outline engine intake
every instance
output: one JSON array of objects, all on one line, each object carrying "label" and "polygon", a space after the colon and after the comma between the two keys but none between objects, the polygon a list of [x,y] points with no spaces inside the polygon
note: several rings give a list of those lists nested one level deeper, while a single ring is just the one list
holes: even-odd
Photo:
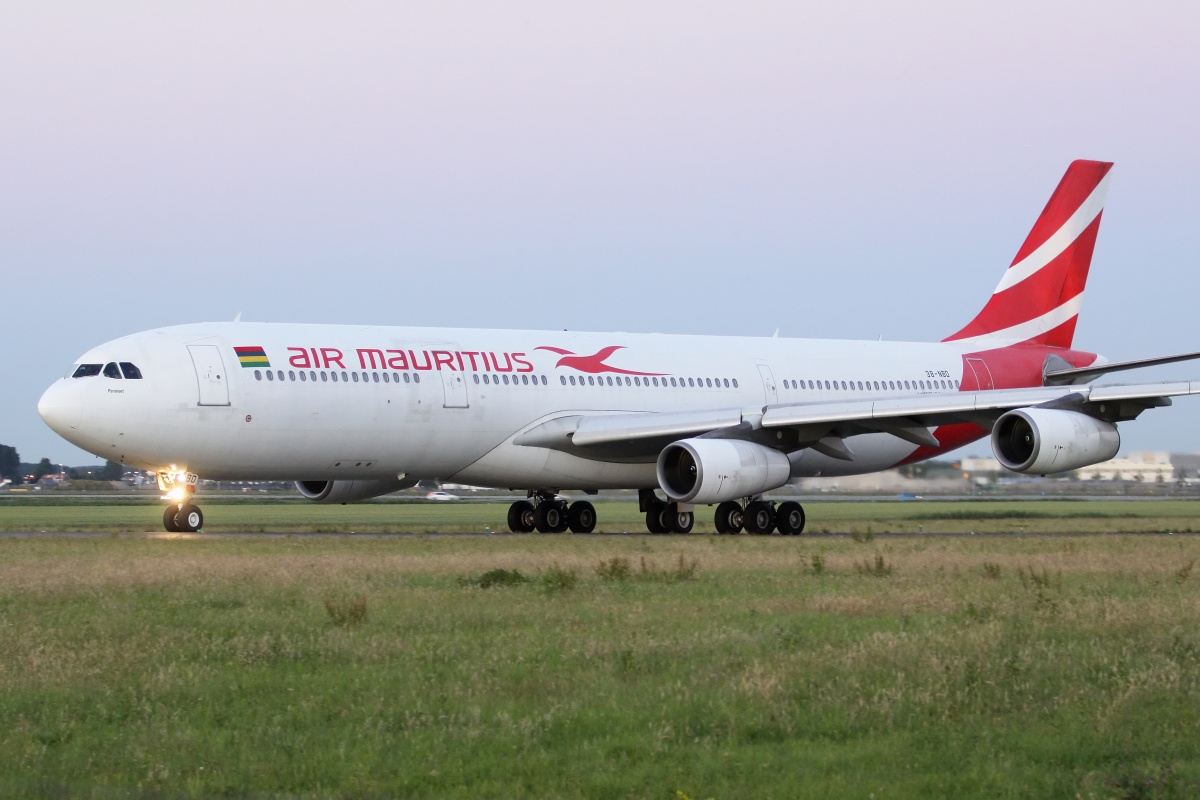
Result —
[{"label": "engine intake", "polygon": [[704,504],[718,503],[758,494],[784,485],[790,477],[791,465],[787,456],[780,451],[746,441],[727,439],[687,439],[668,445],[660,454],[657,464],[657,475],[660,486],[669,498],[677,502]]},{"label": "engine intake", "polygon": [[344,504],[363,500],[387,494],[414,486],[418,482],[414,479],[404,479],[391,478],[380,480],[295,481],[295,486],[304,497],[315,502],[325,504]]},{"label": "engine intake", "polygon": [[1006,412],[994,425],[991,437],[993,452],[1003,466],[1019,473],[1050,474],[1064,472],[1108,460],[1116,455],[1120,446],[1120,437],[1115,425],[1079,412],[1055,409],[1028,408]]}]

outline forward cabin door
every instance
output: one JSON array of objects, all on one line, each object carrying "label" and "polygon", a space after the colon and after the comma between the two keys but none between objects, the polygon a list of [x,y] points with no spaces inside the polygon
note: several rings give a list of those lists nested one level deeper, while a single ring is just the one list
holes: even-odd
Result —
[{"label": "forward cabin door", "polygon": [[195,369],[199,393],[198,405],[203,406],[229,406],[228,379],[218,347],[214,345],[187,345]]},{"label": "forward cabin door", "polygon": [[966,362],[974,376],[976,383],[976,389],[985,391],[994,389],[992,377],[986,364],[982,359],[972,358],[967,358]]},{"label": "forward cabin door", "polygon": [[770,369],[766,364],[759,364],[758,369],[763,382],[766,400],[767,404],[774,404],[778,402],[778,396],[776,384]]},{"label": "forward cabin door", "polygon": [[462,372],[448,370],[444,370],[439,373],[442,378],[444,389],[444,408],[469,408],[467,386]]}]

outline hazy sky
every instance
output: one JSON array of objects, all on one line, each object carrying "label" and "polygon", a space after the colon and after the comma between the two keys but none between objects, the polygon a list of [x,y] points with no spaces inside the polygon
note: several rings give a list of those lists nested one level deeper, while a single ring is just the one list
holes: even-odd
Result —
[{"label": "hazy sky", "polygon": [[[602,330],[936,340],[958,330],[983,305],[1072,158],[1117,162],[1075,343],[1116,360],[1200,349],[1196,312],[1200,250],[1200,5],[1193,2],[619,3],[506,3],[398,2],[11,3],[0,25],[0,288],[6,322],[0,437],[27,461],[95,462],[46,428],[36,414],[37,397],[87,348],[120,335],[169,324],[234,318],[250,320]],[[1121,426],[1125,449],[1200,450],[1200,397]],[[1136,373],[1145,378],[1200,377],[1198,363]]]}]

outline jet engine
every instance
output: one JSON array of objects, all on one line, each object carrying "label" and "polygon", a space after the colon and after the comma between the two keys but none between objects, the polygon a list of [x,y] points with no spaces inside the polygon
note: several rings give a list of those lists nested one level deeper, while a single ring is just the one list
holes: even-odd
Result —
[{"label": "jet engine", "polygon": [[730,439],[705,439],[695,438],[675,442],[663,449],[657,461],[657,475],[660,486],[672,501],[708,505],[754,495],[783,486],[790,477],[791,465],[787,456],[780,451],[750,442]]},{"label": "jet engine", "polygon": [[1115,425],[1075,411],[1053,409],[1027,408],[1006,412],[994,425],[991,436],[993,452],[1002,465],[1011,470],[1022,473],[1047,474],[1064,472],[1111,459],[1119,451],[1120,437]]},{"label": "jet engine", "polygon": [[327,504],[344,504],[363,500],[387,494],[414,486],[418,482],[414,479],[403,480],[392,478],[380,480],[295,481],[295,486],[304,497],[318,503]]}]

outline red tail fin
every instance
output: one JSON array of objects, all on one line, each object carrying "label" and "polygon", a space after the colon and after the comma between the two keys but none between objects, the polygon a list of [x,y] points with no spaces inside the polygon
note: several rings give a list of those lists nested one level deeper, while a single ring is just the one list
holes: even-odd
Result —
[{"label": "red tail fin", "polygon": [[969,325],[943,341],[971,340],[985,346],[1027,342],[1063,348],[1071,346],[1102,213],[1111,163],[1079,160],[1071,164],[988,303]]}]

